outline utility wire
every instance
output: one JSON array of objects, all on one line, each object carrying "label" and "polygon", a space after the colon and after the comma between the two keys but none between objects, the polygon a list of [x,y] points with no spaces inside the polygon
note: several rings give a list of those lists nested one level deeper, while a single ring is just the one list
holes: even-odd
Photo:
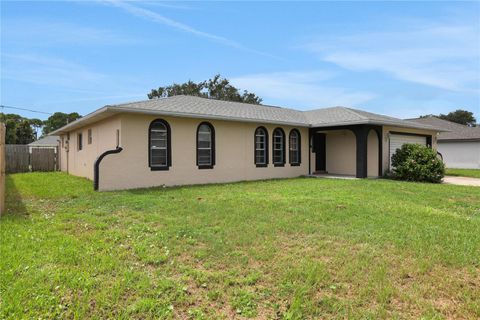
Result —
[{"label": "utility wire", "polygon": [[25,108],[17,107],[12,106],[0,105],[0,108],[4,109],[5,108],[14,109],[18,110],[27,111],[31,112],[44,114],[51,115],[53,114],[51,113],[50,113],[42,111],[33,110]]}]

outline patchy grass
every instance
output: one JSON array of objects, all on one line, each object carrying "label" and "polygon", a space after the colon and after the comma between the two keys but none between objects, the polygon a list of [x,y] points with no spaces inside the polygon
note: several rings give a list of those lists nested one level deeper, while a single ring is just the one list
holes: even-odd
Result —
[{"label": "patchy grass", "polygon": [[291,179],[163,189],[159,188],[129,191],[94,193],[90,181],[58,173],[32,173],[7,176],[7,214],[1,218],[0,262],[1,280],[0,318],[187,318],[191,319],[254,318],[304,319],[309,318],[480,318],[480,194],[478,188],[377,180]]},{"label": "patchy grass", "polygon": [[460,169],[448,168],[447,167],[445,175],[456,176],[471,177],[476,178],[480,178],[480,169]]}]

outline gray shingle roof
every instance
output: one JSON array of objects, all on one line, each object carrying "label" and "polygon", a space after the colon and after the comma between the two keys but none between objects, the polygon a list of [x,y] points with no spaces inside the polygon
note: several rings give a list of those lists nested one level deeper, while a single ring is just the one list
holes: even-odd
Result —
[{"label": "gray shingle roof", "polygon": [[113,106],[118,108],[144,110],[164,112],[180,115],[194,115],[199,116],[224,118],[240,120],[261,121],[280,123],[287,123],[299,125],[307,125],[308,123],[304,114],[300,111],[284,108],[269,106],[226,101],[190,96],[181,95],[171,97],[130,103],[114,105]]},{"label": "gray shingle roof", "polygon": [[435,117],[431,116],[432,117],[428,117],[413,119],[409,119],[409,121],[432,126],[438,127],[449,131],[447,132],[441,132],[438,137],[438,140],[480,140],[480,127],[470,127],[452,122]]},{"label": "gray shingle roof", "polygon": [[434,129],[428,125],[424,125],[396,118],[344,107],[336,107],[304,111],[272,106],[250,104],[217,100],[191,96],[186,96],[180,95],[180,96],[115,105],[113,106],[119,108],[165,112],[171,112],[177,114],[195,115],[199,116],[224,118],[240,120],[249,120],[259,122],[263,121],[277,123],[285,123],[297,125],[318,127],[338,125],[361,124],[385,124],[396,125],[404,127]]},{"label": "gray shingle roof", "polygon": [[59,136],[52,135],[48,135],[46,136],[41,138],[27,145],[32,146],[44,146],[42,147],[51,146],[57,146],[58,144]]},{"label": "gray shingle roof", "polygon": [[344,107],[337,107],[305,111],[273,106],[251,104],[218,100],[193,96],[178,95],[172,97],[112,105],[108,105],[69,124],[51,134],[57,134],[69,131],[105,118],[113,114],[126,112],[152,114],[157,115],[226,120],[281,124],[308,127],[321,127],[360,124],[388,125],[411,128],[425,129],[438,131],[437,128],[428,125]]},{"label": "gray shingle roof", "polygon": [[364,111],[345,107],[331,107],[333,108],[328,108],[306,111],[304,112],[311,126],[316,127],[333,126],[340,125],[363,124],[391,125],[395,126],[426,129],[436,129],[426,125],[420,124],[396,118]]}]

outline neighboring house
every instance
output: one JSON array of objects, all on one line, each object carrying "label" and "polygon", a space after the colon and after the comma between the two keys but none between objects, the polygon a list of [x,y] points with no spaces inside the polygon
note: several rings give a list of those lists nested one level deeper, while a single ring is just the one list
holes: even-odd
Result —
[{"label": "neighboring house", "polygon": [[59,145],[60,136],[51,135],[47,135],[47,136],[41,138],[29,144],[28,144],[30,152],[33,147],[47,148],[52,148],[56,149]]},{"label": "neighboring house", "polygon": [[421,124],[430,125],[444,130],[447,132],[441,132],[438,137],[438,143],[437,150],[441,155],[447,167],[454,168],[480,169],[480,127],[470,127],[431,116],[422,118],[412,119],[408,120]]},{"label": "neighboring house", "polygon": [[51,133],[60,136],[61,170],[94,180],[95,189],[104,190],[125,189],[165,185],[169,186],[249,180],[294,177],[320,172],[334,174],[352,175],[360,178],[381,176],[389,169],[391,153],[404,142],[416,142],[435,148],[438,130],[431,126],[366,112],[342,107],[303,111],[277,107],[232,102],[189,96],[177,96],[160,99],[106,106]]}]

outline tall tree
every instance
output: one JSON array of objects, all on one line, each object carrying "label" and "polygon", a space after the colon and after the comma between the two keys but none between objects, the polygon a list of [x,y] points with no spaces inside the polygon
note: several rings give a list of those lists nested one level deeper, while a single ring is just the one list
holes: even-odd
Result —
[{"label": "tall tree", "polygon": [[47,120],[44,121],[43,134],[45,135],[58,129],[69,123],[81,118],[81,117],[78,113],[74,112],[69,114],[61,112],[55,112],[54,114],[50,116]]},{"label": "tall tree", "polygon": [[472,127],[476,126],[476,119],[473,114],[474,113],[465,110],[459,109],[457,110],[449,113],[445,115],[446,114],[441,114],[440,113],[439,118],[453,122],[454,122]]},{"label": "tall tree", "polygon": [[34,119],[29,119],[30,123],[34,130],[35,134],[35,138],[38,139],[38,133],[40,129],[44,126],[44,121],[41,120],[36,118],[32,118]]},{"label": "tall tree", "polygon": [[255,94],[245,90],[241,94],[239,89],[230,84],[229,80],[217,74],[211,79],[197,83],[190,80],[182,84],[174,84],[156,89],[152,89],[148,96],[149,99],[168,97],[178,95],[190,95],[229,101],[242,102],[254,104],[260,104],[263,100]]},{"label": "tall tree", "polygon": [[8,114],[0,113],[0,121],[4,122],[6,126],[6,130],[5,141],[6,144],[27,144],[32,142],[36,139],[36,135],[34,130],[34,126],[35,120],[32,124],[32,120],[20,116],[16,114]]}]

